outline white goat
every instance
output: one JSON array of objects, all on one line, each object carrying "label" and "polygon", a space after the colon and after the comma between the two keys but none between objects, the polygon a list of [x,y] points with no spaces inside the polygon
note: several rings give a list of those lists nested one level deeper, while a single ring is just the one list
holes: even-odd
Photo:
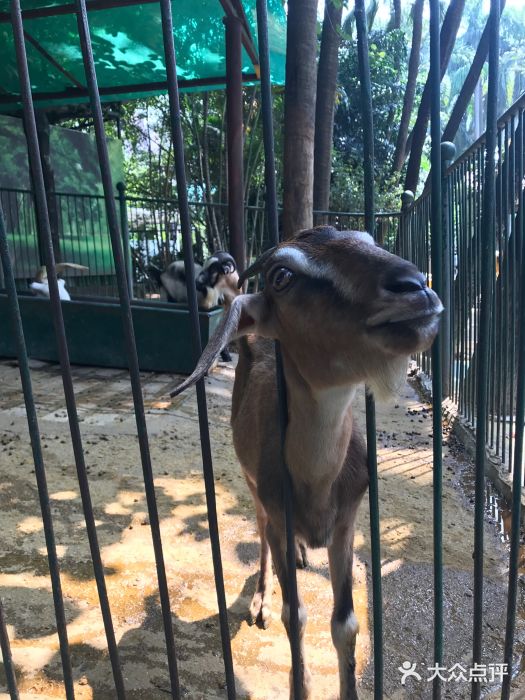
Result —
[{"label": "white goat", "polygon": [[[282,488],[283,478],[273,344],[269,339],[280,339],[289,412],[285,443],[285,459],[291,476],[297,539],[312,547],[327,546],[334,601],[331,623],[332,638],[339,658],[340,700],[357,699],[355,672],[355,644],[358,627],[352,601],[352,569],[354,526],[357,509],[368,483],[365,443],[354,422],[351,408],[358,384],[366,382],[380,398],[395,392],[406,376],[408,355],[429,348],[437,332],[442,305],[415,266],[379,248],[368,234],[360,232],[338,232],[327,226],[305,231],[264,254],[238,281],[262,271],[266,284],[262,293],[237,296],[192,374],[174,393],[179,393],[205,375],[223,345],[233,338],[241,337],[232,402],[233,443],[255,503],[261,543],[260,575],[248,618],[265,629],[269,625],[272,588],[272,558],[283,594],[282,620],[289,634],[290,617]],[[299,595],[299,618],[303,699],[311,697],[311,678],[304,659],[305,608]]]},{"label": "white goat", "polygon": [[[30,283],[30,287],[37,296],[48,298],[50,297],[48,280],[47,279],[47,270],[45,266],[42,266],[36,273],[34,281]],[[88,271],[90,269],[85,266],[73,263],[56,263],[56,269],[57,275],[62,273],[65,269],[72,269],[84,271]],[[58,277],[57,281],[59,290],[59,296],[61,300],[71,300],[70,294],[66,288],[64,279]]]}]

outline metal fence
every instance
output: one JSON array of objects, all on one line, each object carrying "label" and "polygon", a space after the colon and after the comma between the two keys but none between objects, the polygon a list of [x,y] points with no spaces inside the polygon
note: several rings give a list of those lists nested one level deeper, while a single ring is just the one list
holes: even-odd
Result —
[{"label": "metal fence", "polygon": [[[489,426],[492,443],[507,454],[515,447],[514,476],[520,479],[525,397],[524,286],[521,282],[523,227],[523,112],[521,105],[504,123],[497,144],[489,118],[486,165],[480,143],[447,172],[445,182],[445,232],[451,239],[443,257],[454,265],[448,288],[451,300],[442,338],[448,358],[449,394],[478,428]],[[75,0],[75,12],[95,128],[104,193],[101,201],[62,199],[60,219],[72,227],[68,254],[83,256],[104,276],[107,256],[89,258],[90,242],[102,236],[113,259],[125,340],[161,606],[172,698],[181,698],[176,648],[132,318],[127,274],[129,262],[123,252],[121,222],[114,194],[94,65],[85,0]],[[31,92],[20,0],[12,0],[12,19],[38,225],[39,261],[42,254],[48,268],[51,311],[58,345],[65,398],[83,510],[117,698],[124,699],[126,694],[97,536],[62,313]],[[25,212],[22,217],[3,202],[10,233],[0,215],[0,252],[14,335],[17,340],[19,362],[44,528],[59,640],[66,698],[74,698],[73,677],[51,511],[22,323],[20,317],[8,234],[33,224],[31,209],[20,193],[3,194]],[[145,233],[156,215],[153,242],[160,230],[169,247],[175,225],[180,228],[188,282],[188,292],[195,360],[201,352],[193,262],[194,240],[187,197],[170,0],[160,0],[178,190],[178,214],[163,202],[130,201],[126,220],[131,242],[137,236],[151,258],[156,252]],[[434,178],[432,193],[386,224],[381,242],[415,261],[440,293],[446,288],[446,268],[436,267],[435,245],[439,245],[441,208],[439,181]],[[208,519],[219,614],[227,697],[232,700],[236,695],[215,501],[213,469],[204,380],[197,383],[197,402]],[[373,581],[375,698],[382,698],[381,567],[373,406],[370,400],[367,429],[371,503]],[[441,390],[434,386],[434,661],[439,668],[443,660],[443,592],[441,548]],[[269,233],[270,244],[278,239],[278,218],[271,162],[271,109],[264,0],[257,0],[265,120]],[[484,473],[477,459],[476,492],[473,665],[481,663],[483,579],[483,541]],[[295,700],[302,698],[295,578],[295,553],[290,494],[286,495],[288,574],[290,578],[290,620]],[[439,168],[439,45],[440,2],[431,0],[432,167]],[[510,565],[507,637],[504,657],[510,671],[512,666],[519,536],[520,481],[516,482]],[[499,0],[491,0],[491,49],[489,65],[489,105],[496,106]],[[0,641],[11,699],[19,698],[4,614],[0,603]],[[362,60],[366,55],[366,26],[363,0],[356,0],[356,18]],[[17,236],[12,243],[16,263],[28,270],[34,260]],[[365,218],[373,220],[373,156],[370,152],[366,189],[369,199]],[[287,428],[284,383],[278,368],[282,439]],[[363,103],[370,103],[369,76],[365,62],[360,61],[360,80],[365,87]],[[422,358],[423,368],[437,377],[436,360],[442,347],[437,343],[432,358]],[[495,183],[497,234],[491,238],[493,225],[489,196]],[[334,222],[346,228],[353,216],[359,225],[360,214],[333,214]],[[433,680],[433,697],[440,697],[441,681],[438,673]],[[509,698],[511,677],[507,675],[501,697]],[[86,228],[74,222],[80,205]],[[481,684],[472,683],[472,697],[480,696]],[[496,358],[498,350],[506,359],[500,370]],[[485,383],[488,390],[489,403],[481,401]],[[371,134],[371,121],[365,122],[365,135]],[[260,248],[266,243],[261,222]],[[497,178],[491,160],[497,153]],[[490,322],[486,337],[483,332],[487,316]],[[485,368],[474,379],[473,368]],[[488,373],[487,357],[496,371]],[[519,324],[514,317],[519,310],[522,316]],[[516,442],[511,434],[515,422]],[[82,234],[89,242],[82,246]],[[516,361],[518,382],[514,380]]]},{"label": "metal fence", "polygon": [[[89,296],[117,296],[116,279],[104,196],[68,193],[54,193],[58,229],[56,237],[58,241],[60,258],[64,262],[72,262],[89,267],[89,272],[68,271],[68,289]],[[126,263],[133,281],[133,296],[143,298],[157,290],[147,274],[148,265],[153,264],[163,269],[173,260],[182,258],[182,236],[178,201],[174,199],[135,196],[126,194],[123,184],[118,182],[119,195],[114,199],[118,204]],[[31,190],[0,189],[0,198],[18,287],[23,290],[44,262],[35,213],[34,195]],[[189,206],[191,216],[194,259],[201,262],[211,253],[209,241],[213,240],[213,250],[229,248],[228,227],[228,205],[224,203],[209,203],[190,201]],[[269,238],[266,210],[264,206],[249,206],[244,207],[247,259],[254,260],[268,246]],[[326,223],[341,229],[364,230],[364,212],[314,211],[315,224]],[[400,214],[396,212],[380,212],[376,218],[376,238],[387,247],[392,248],[397,236]],[[209,234],[210,229],[217,231],[218,235]]]},{"label": "metal fence", "polygon": [[[475,432],[477,427],[476,407],[478,383],[476,377],[480,334],[481,266],[483,256],[488,255],[490,263],[489,334],[489,364],[487,426],[487,448],[512,474],[517,427],[516,423],[520,294],[523,272],[522,265],[524,186],[524,147],[523,130],[525,99],[521,97],[498,121],[495,155],[495,226],[488,252],[483,248],[481,223],[484,174],[485,137],[481,138],[452,164],[447,163],[451,155],[449,144],[443,146],[445,165],[443,184],[444,278],[446,282],[443,292],[446,308],[443,324],[443,394]],[[401,255],[415,262],[433,284],[430,272],[430,194],[425,194],[403,211],[398,248]],[[432,371],[430,356],[426,352],[419,360],[420,367],[431,377]]]}]

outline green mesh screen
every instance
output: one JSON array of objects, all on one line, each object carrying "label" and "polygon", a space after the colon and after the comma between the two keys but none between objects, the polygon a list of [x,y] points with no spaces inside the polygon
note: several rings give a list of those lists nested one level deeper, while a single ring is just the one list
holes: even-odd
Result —
[{"label": "green mesh screen", "polygon": [[[122,100],[164,91],[158,84],[166,79],[163,52],[159,3],[154,2],[99,10],[89,10],[89,19],[99,85],[104,100]],[[26,45],[34,96],[39,106],[80,102],[86,99],[78,92],[85,84],[84,73],[74,13],[23,19],[27,37]],[[183,90],[207,89],[218,86],[226,73],[224,11],[219,0],[175,0],[172,4],[179,79]],[[0,111],[8,112],[19,108],[18,102],[13,100],[19,92],[13,37],[9,17],[9,0],[0,0]],[[284,84],[286,32],[286,19],[281,0],[268,0],[272,81],[278,84]],[[242,0],[253,42],[257,48],[257,32],[255,0]],[[64,0],[22,0],[22,11],[66,4]],[[254,66],[243,47],[243,73],[247,76],[255,74]]]}]

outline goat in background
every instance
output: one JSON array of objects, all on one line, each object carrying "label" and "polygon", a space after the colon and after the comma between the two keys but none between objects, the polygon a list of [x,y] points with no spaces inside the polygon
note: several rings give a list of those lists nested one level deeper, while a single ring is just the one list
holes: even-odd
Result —
[{"label": "goat in background", "polygon": [[[46,298],[50,298],[49,287],[47,276],[47,270],[45,266],[39,268],[36,274],[33,282],[29,285],[35,295]],[[89,271],[88,267],[79,264],[63,262],[65,263],[57,263],[55,267],[58,276],[68,269],[73,269],[83,271]],[[71,300],[71,296],[66,288],[65,280],[59,277],[57,280],[59,291],[59,296],[61,300]]]},{"label": "goat in background", "polygon": [[[223,251],[217,251],[201,266],[195,263],[195,272],[198,306],[202,309],[209,309],[222,304],[228,305],[239,294],[237,266],[234,259],[230,254]],[[148,272],[159,286],[162,300],[178,303],[187,303],[186,275],[183,261],[174,261],[163,271],[153,265],[148,266]]]},{"label": "goat in background", "polygon": [[[327,225],[303,232],[262,255],[239,279],[239,286],[248,276],[261,272],[266,280],[263,292],[235,297],[215,335],[210,340],[193,374],[172,393],[179,393],[203,377],[226,342],[241,337],[232,401],[233,443],[255,503],[261,543],[259,581],[250,607],[249,621],[266,629],[270,620],[273,561],[283,594],[282,620],[289,635],[290,612],[286,559],[286,540],[282,492],[283,477],[273,339],[280,340],[288,401],[288,418],[284,455],[291,476],[297,540],[311,547],[327,546],[334,604],[331,620],[332,639],[339,659],[340,700],[356,700],[355,647],[358,624],[353,610],[352,575],[354,527],[357,509],[368,484],[365,442],[352,417],[352,405],[358,385],[365,382],[380,399],[392,395],[406,379],[408,355],[428,349],[437,333],[442,304],[414,265],[378,247],[366,232],[338,232]],[[303,698],[311,698],[311,677],[304,659],[305,608],[299,595],[299,618]]]}]

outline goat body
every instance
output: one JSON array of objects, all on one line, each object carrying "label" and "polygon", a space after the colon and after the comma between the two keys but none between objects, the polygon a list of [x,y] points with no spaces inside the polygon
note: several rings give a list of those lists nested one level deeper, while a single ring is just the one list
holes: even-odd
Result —
[{"label": "goat body", "polygon": [[[30,287],[36,296],[40,296],[46,298],[50,298],[49,286],[47,278],[47,272],[46,267],[42,266],[37,272],[34,281],[30,283]],[[57,274],[60,274],[67,269],[72,269],[84,271],[88,271],[90,269],[85,266],[73,263],[57,263],[55,267]],[[57,281],[59,292],[59,299],[68,301],[72,299],[66,287],[65,279],[58,278]]]},{"label": "goat body", "polygon": [[[364,439],[354,423],[351,407],[358,385],[365,381],[380,397],[394,392],[405,378],[408,356],[429,347],[436,334],[442,304],[413,265],[379,248],[368,234],[360,232],[337,232],[328,226],[302,232],[263,255],[242,277],[261,270],[265,278],[264,292],[235,298],[218,331],[210,341],[193,374],[173,393],[178,393],[202,377],[226,341],[240,336],[240,347],[232,400],[232,424],[235,449],[255,503],[261,544],[260,573],[248,620],[264,628],[269,625],[272,588],[272,559],[283,592],[282,620],[289,634],[289,596],[286,559],[286,541],[282,491],[283,472],[273,344],[268,338],[280,340],[288,402],[288,422],[285,439],[284,456],[292,481],[298,564],[304,560],[304,544],[313,547],[327,546],[334,605],[331,621],[332,638],[339,658],[340,700],[356,700],[355,647],[358,624],[353,610],[352,589],[353,542],[356,511],[368,484]],[[304,660],[305,609],[299,595],[299,627],[303,699],[311,696],[311,678]]]}]

